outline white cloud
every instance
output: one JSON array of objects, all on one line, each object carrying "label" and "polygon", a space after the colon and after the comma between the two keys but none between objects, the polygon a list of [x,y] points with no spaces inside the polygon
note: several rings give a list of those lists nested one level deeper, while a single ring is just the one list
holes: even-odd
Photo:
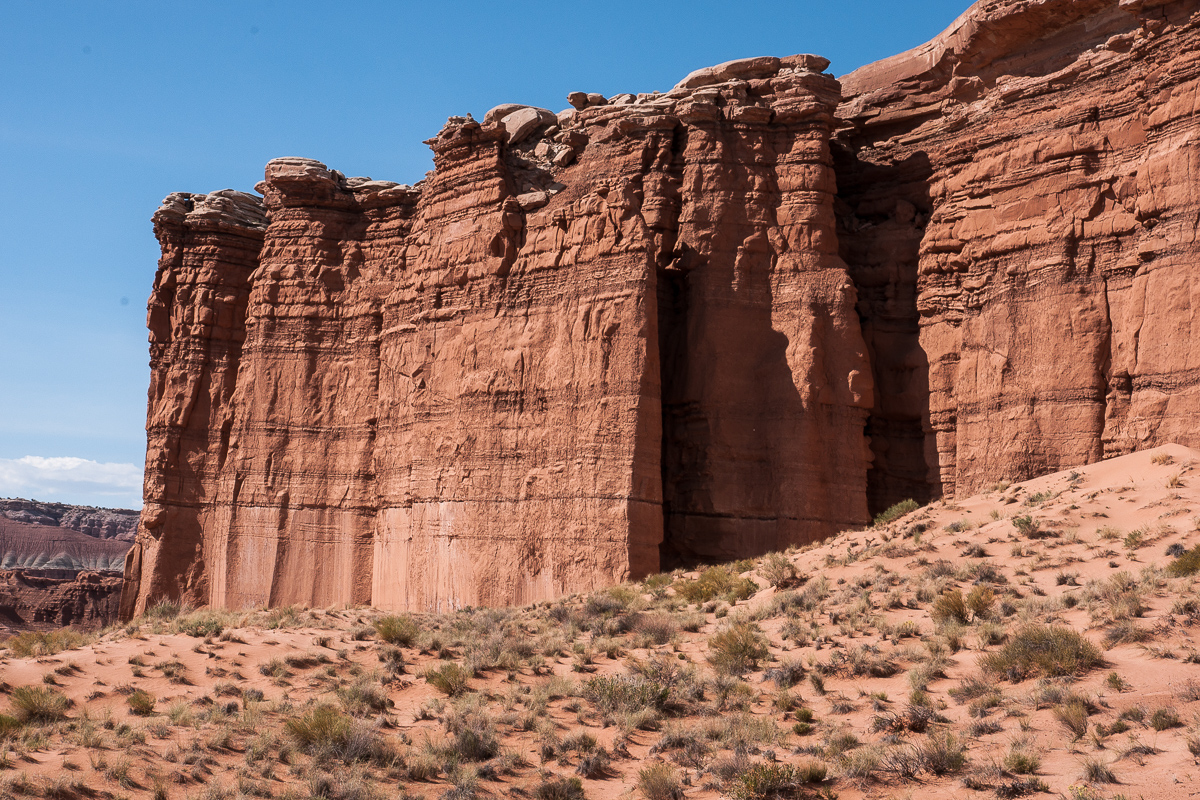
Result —
[{"label": "white cloud", "polygon": [[75,457],[52,457],[26,456],[19,459],[0,459],[0,496],[16,497],[43,501],[98,506],[125,508],[140,508],[143,471],[139,465],[124,463],[103,463]]}]

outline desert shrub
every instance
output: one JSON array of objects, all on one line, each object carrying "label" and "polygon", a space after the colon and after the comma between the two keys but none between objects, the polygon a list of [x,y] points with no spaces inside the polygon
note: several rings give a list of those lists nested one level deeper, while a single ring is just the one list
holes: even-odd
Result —
[{"label": "desert shrub", "polygon": [[1041,530],[1039,522],[1030,515],[1016,516],[1012,518],[1012,524],[1019,534],[1028,538],[1040,538]]},{"label": "desert shrub", "polygon": [[1167,573],[1173,577],[1183,577],[1192,575],[1200,571],[1200,544],[1188,550],[1185,551],[1166,567]]},{"label": "desert shrub", "polygon": [[921,506],[913,499],[907,499],[893,505],[876,515],[873,521],[873,526],[877,528],[882,527],[916,510]]},{"label": "desert shrub", "polygon": [[5,714],[0,714],[0,741],[10,738],[20,731],[24,724],[16,717]]},{"label": "desert shrub", "polygon": [[766,658],[769,654],[768,644],[757,625],[744,622],[739,622],[728,625],[708,638],[709,651],[708,662],[721,674],[734,675],[741,674],[757,668],[758,662]]},{"label": "desert shrub", "polygon": [[764,671],[764,679],[773,681],[779,689],[787,689],[800,683],[804,678],[807,671],[801,662],[797,659],[789,659],[783,661],[776,667]]},{"label": "desert shrub", "polygon": [[11,703],[17,719],[23,722],[53,722],[63,719],[71,701],[63,694],[49,687],[20,686],[13,689],[11,695]]},{"label": "desert shrub", "polygon": [[798,574],[794,564],[783,553],[769,553],[763,560],[760,566],[760,571],[764,578],[773,586],[777,588],[784,588],[791,585],[797,581]]},{"label": "desert shrub", "polygon": [[1083,771],[1083,776],[1086,781],[1093,783],[1118,783],[1117,779],[1108,764],[1099,758],[1085,758],[1082,763]]},{"label": "desert shrub", "polygon": [[534,797],[538,800],[584,800],[585,795],[582,783],[578,777],[558,777],[544,780],[533,790]]},{"label": "desert shrub", "polygon": [[494,725],[488,717],[480,714],[471,713],[462,715],[451,715],[447,720],[447,726],[453,737],[452,754],[463,761],[479,762],[494,758],[500,751],[500,743],[496,735]]},{"label": "desert shrub", "polygon": [[741,578],[726,567],[715,566],[704,570],[695,580],[680,580],[674,586],[676,593],[691,603],[702,603],[722,597],[731,603],[748,598],[758,591],[758,585],[749,578]]},{"label": "desert shrub", "polygon": [[183,616],[177,616],[172,623],[172,628],[175,632],[199,638],[217,637],[224,631],[224,623],[222,615],[218,612],[210,610],[203,610],[190,613]]},{"label": "desert shrub", "polygon": [[730,795],[737,800],[765,800],[769,798],[793,796],[805,783],[819,783],[825,780],[827,768],[823,761],[809,760],[800,765],[777,763],[756,763],[737,775]]},{"label": "desert shrub", "polygon": [[350,685],[336,688],[335,693],[346,712],[354,716],[366,716],[372,713],[380,713],[386,711],[388,707],[388,699],[386,694],[378,683],[367,678],[363,678]]},{"label": "desert shrub", "polygon": [[352,718],[331,705],[323,704],[313,707],[301,716],[285,720],[285,731],[301,751],[320,760],[329,757],[336,757],[348,762],[364,760],[378,754],[380,750],[376,732],[373,728]]},{"label": "desert shrub", "polygon": [[1054,715],[1058,722],[1077,740],[1081,739],[1086,733],[1088,728],[1088,709],[1086,703],[1080,698],[1073,697],[1066,702],[1055,706],[1053,710]]},{"label": "desert shrub", "polygon": [[455,662],[444,662],[440,667],[427,669],[423,676],[428,683],[444,694],[451,696],[458,696],[468,689],[468,683],[471,676],[470,671]]},{"label": "desert shrub", "polygon": [[192,610],[189,605],[179,600],[163,599],[148,607],[144,613],[144,617],[149,619],[168,620],[174,619],[184,613],[190,612]]},{"label": "desert shrub", "polygon": [[606,713],[634,712],[646,709],[662,709],[666,702],[670,693],[669,687],[640,675],[604,675],[590,678],[583,686],[583,696],[599,710]]},{"label": "desert shrub", "polygon": [[416,622],[409,616],[387,615],[375,621],[374,626],[376,634],[381,641],[397,646],[410,647],[419,635],[420,630]]},{"label": "desert shrub", "polygon": [[1081,675],[1104,664],[1100,649],[1095,644],[1074,630],[1065,626],[1032,624],[1020,629],[998,651],[982,654],[978,665],[987,673],[1004,676],[1015,682],[1034,676],[1060,677]]},{"label": "desert shrub", "polygon": [[156,703],[156,698],[150,693],[142,689],[138,689],[128,696],[127,702],[132,713],[141,716],[147,716],[153,713]]},{"label": "desert shrub", "polygon": [[990,615],[991,609],[995,599],[995,594],[991,588],[983,585],[975,585],[967,595],[965,599],[966,606],[978,620]]},{"label": "desert shrub", "polygon": [[1029,775],[1036,774],[1041,766],[1041,759],[1039,755],[1024,747],[1014,744],[1004,758],[1003,763],[1004,769],[1014,774],[1021,775]]},{"label": "desert shrub", "polygon": [[1160,732],[1168,729],[1183,726],[1176,708],[1168,707],[1163,707],[1155,710],[1151,715],[1149,721],[1150,726],[1156,731]]},{"label": "desert shrub", "polygon": [[967,763],[966,744],[960,741],[949,731],[940,731],[930,735],[924,743],[919,746],[925,769],[937,776],[955,772],[961,769]]},{"label": "desert shrub", "polygon": [[633,628],[636,632],[644,635],[658,645],[666,644],[676,635],[678,628],[673,618],[667,614],[639,614],[634,623]]},{"label": "desert shrub", "polygon": [[26,631],[8,639],[3,643],[13,656],[23,658],[53,655],[63,651],[80,648],[94,641],[96,637],[70,628],[62,628],[57,630],[44,632]]},{"label": "desert shrub", "polygon": [[684,793],[674,768],[667,764],[657,763],[644,768],[639,771],[637,784],[646,800],[683,800]]},{"label": "desert shrub", "polygon": [[930,612],[932,620],[937,624],[941,625],[951,622],[966,623],[969,618],[969,613],[965,598],[960,590],[947,590],[934,603]]}]

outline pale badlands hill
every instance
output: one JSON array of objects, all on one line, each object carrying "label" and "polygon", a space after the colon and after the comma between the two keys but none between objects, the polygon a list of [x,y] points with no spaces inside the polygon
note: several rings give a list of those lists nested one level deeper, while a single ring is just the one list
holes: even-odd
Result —
[{"label": "pale badlands hill", "polygon": [[638,584],[530,607],[396,618],[367,608],[184,612],[167,607],[64,652],[19,658],[17,652],[55,644],[35,637],[14,641],[0,667],[8,715],[42,714],[46,720],[0,721],[0,795],[63,797],[400,797],[685,798],[797,796],[961,798],[1044,794],[1074,798],[1173,798],[1195,794],[1200,734],[1199,602],[1193,576],[1179,576],[1200,541],[1200,452],[1171,445],[916,510],[893,521],[804,549],[722,569],[650,577]]}]

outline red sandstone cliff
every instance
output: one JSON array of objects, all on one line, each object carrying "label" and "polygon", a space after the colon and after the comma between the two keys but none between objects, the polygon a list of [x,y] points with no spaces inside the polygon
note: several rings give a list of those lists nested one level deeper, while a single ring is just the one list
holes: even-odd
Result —
[{"label": "red sandstone cliff", "polygon": [[262,203],[239,192],[170,196],[154,220],[164,253],[150,305],[152,356],[146,503],[141,534],[127,564],[124,614],[166,595],[221,605],[368,603],[388,607],[438,608],[535,600],[649,573],[666,558],[731,557],[813,539],[866,520],[864,422],[873,397],[852,285],[837,252],[829,134],[839,93],[821,58],[757,59],[689,78],[684,88],[560,114],[501,106],[481,122],[456,117],[431,141],[437,170],[419,188],[344,176],[313,160],[280,158],[267,166]]},{"label": "red sandstone cliff", "polygon": [[1157,0],[988,0],[977,4],[931,44],[844,76],[836,147],[840,193],[840,242],[856,283],[880,395],[869,429],[876,455],[871,488],[875,503],[972,491],[1001,478],[1020,479],[1170,442],[1200,444],[1200,385],[1197,308],[1200,207],[1200,82],[1200,3]]},{"label": "red sandstone cliff", "polygon": [[164,595],[220,605],[364,603],[426,609],[535,600],[643,574],[678,561],[760,554],[867,521],[868,510],[908,496],[924,499],[1170,441],[1196,444],[1190,261],[1196,259],[1196,2],[984,0],[927,46],[834,81],[816,56],[750,59],[695,72],[667,95],[571,96],[574,112],[499,106],[481,122],[456,117],[431,141],[437,170],[416,188],[345,176],[306,158],[271,161],[258,199],[238,192],[170,196],[154,218],[164,253],[150,304],[152,368],[145,512],[126,570],[125,615]]}]

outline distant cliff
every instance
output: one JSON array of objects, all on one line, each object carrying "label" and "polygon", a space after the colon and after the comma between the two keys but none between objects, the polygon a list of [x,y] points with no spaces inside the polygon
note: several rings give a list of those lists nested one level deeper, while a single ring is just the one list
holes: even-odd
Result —
[{"label": "distant cliff", "polygon": [[820,57],[754,58],[696,71],[667,94],[571,96],[567,112],[501,105],[480,121],[456,117],[431,141],[436,170],[416,187],[346,176],[307,158],[271,161],[258,197],[236,191],[170,195],[153,219],[163,253],[149,306],[151,373],[144,515],[127,562],[122,612],[131,615],[162,596],[220,605],[365,603],[423,609],[536,600],[638,576],[679,563],[753,555],[868,522],[871,513],[907,496],[922,500],[1173,441],[1199,445],[1193,262],[1197,255],[1197,3],[1119,0],[984,0],[930,44],[834,81]]},{"label": "distant cliff", "polygon": [[66,528],[98,538],[132,542],[136,535],[140,513],[134,510],[101,508],[9,498],[0,498],[0,516],[22,523]]}]

